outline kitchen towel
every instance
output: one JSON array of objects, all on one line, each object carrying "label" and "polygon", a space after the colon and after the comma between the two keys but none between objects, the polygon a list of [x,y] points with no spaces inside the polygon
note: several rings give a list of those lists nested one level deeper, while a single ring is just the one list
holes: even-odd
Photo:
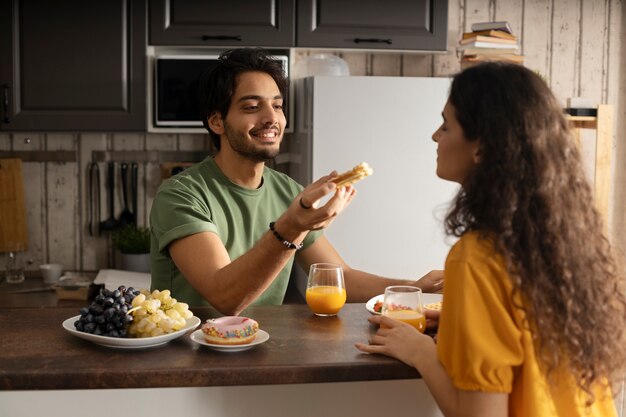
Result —
[{"label": "kitchen towel", "polygon": [[8,252],[23,251],[27,250],[28,241],[27,224],[27,215],[25,207],[25,201],[22,168],[22,161],[19,159],[0,159],[0,252]]}]

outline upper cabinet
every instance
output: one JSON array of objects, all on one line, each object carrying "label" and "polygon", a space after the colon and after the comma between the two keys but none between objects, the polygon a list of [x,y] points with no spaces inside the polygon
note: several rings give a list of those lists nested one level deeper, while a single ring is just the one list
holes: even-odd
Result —
[{"label": "upper cabinet", "polygon": [[145,24],[145,0],[115,0],[99,1],[67,0],[49,1],[27,0],[0,0],[0,85],[2,97],[0,108],[0,130],[9,131],[92,131],[96,130],[115,131],[139,131],[146,129],[145,74],[146,29]]},{"label": "upper cabinet", "polygon": [[150,0],[149,6],[150,30],[150,45],[199,45],[215,47],[224,46],[251,46],[284,47],[294,45],[294,8],[295,0],[232,0],[228,1],[206,0]]},{"label": "upper cabinet", "polygon": [[434,0],[377,0],[373,1],[351,0],[298,0],[297,15],[297,47],[304,47],[406,50],[445,51],[447,46],[447,23],[448,1]]},{"label": "upper cabinet", "polygon": [[378,0],[374,1],[352,0],[269,0],[232,0],[227,2],[203,0],[149,0],[150,29],[150,45],[200,45],[214,47],[258,46],[269,47],[339,48],[346,49],[437,51],[446,51],[447,20],[448,2],[436,0]]}]

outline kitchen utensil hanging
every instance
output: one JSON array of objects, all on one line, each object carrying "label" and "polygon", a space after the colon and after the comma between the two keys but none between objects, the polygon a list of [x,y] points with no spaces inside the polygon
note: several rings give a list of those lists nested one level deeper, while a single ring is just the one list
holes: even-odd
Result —
[{"label": "kitchen utensil hanging", "polygon": [[89,193],[88,200],[89,198],[88,204],[89,232],[90,236],[101,235],[100,220],[101,216],[100,209],[101,202],[100,193],[100,173],[98,164],[95,162],[90,163],[88,172],[89,176],[88,193]]},{"label": "kitchen utensil hanging", "polygon": [[135,224],[139,223],[138,222],[138,211],[137,213],[138,207],[137,203],[138,195],[138,164],[135,162],[131,162],[131,193],[132,211],[134,218]]},{"label": "kitchen utensil hanging", "polygon": [[122,227],[136,224],[135,223],[135,217],[133,213],[129,210],[128,199],[128,163],[122,161],[121,166],[122,195],[123,199],[123,209],[120,215],[119,220],[119,225]]},{"label": "kitchen utensil hanging", "polygon": [[108,165],[107,181],[108,193],[108,197],[109,217],[104,221],[100,223],[100,228],[103,230],[115,230],[118,226],[118,222],[114,216],[114,195],[115,185],[114,181],[115,171],[115,166],[114,162],[109,162]]}]

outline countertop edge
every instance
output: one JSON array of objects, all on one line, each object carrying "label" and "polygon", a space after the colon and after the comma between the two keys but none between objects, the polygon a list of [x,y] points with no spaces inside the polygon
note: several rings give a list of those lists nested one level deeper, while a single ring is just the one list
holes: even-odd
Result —
[{"label": "countertop edge", "polygon": [[321,368],[305,366],[295,367],[279,366],[258,368],[253,371],[228,368],[211,370],[210,375],[204,369],[193,372],[181,369],[164,369],[160,372],[152,370],[131,372],[121,383],[118,375],[103,373],[96,375],[79,371],[49,372],[35,371],[21,374],[0,372],[0,390],[33,390],[84,389],[147,388],[192,387],[259,385],[273,385],[384,380],[416,379],[420,378],[419,372],[399,362],[395,364],[378,365],[378,364],[356,366],[351,364]]}]

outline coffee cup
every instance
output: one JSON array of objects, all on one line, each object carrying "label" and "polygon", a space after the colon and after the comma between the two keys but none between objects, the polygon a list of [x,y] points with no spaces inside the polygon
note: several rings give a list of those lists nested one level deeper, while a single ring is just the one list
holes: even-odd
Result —
[{"label": "coffee cup", "polygon": [[62,274],[63,270],[63,265],[59,264],[44,264],[39,266],[43,277],[43,282],[47,284],[54,284],[58,282]]}]

